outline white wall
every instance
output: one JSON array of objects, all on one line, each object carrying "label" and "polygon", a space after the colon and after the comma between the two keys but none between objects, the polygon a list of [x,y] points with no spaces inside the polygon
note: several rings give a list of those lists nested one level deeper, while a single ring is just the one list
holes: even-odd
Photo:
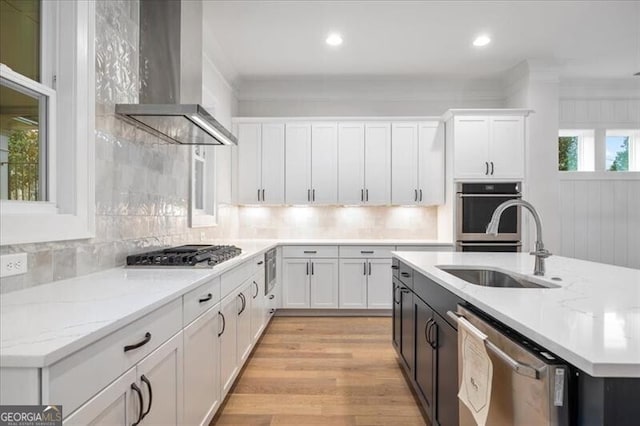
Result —
[{"label": "white wall", "polygon": [[356,78],[334,77],[298,78],[290,78],[241,80],[238,84],[238,115],[247,117],[296,116],[438,116],[451,108],[488,108],[501,107],[503,103],[502,87],[500,80],[456,80],[403,77],[375,78],[363,77]]}]

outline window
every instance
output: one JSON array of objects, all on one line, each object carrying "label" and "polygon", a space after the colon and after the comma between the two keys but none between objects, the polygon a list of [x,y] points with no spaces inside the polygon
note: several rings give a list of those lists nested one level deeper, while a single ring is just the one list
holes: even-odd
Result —
[{"label": "window", "polygon": [[203,146],[194,146],[192,149],[191,174],[191,191],[190,224],[191,228],[212,226],[216,225],[215,180],[215,148]]},{"label": "window", "polygon": [[560,130],[558,142],[558,167],[559,171],[594,171],[594,130],[577,129],[579,130]]},{"label": "window", "polygon": [[638,150],[640,147],[640,130],[606,130],[606,140],[605,144],[606,154],[605,170],[610,171],[640,171],[640,164],[638,164]]},{"label": "window", "polygon": [[94,176],[95,62],[94,47],[95,3],[55,0],[0,0],[0,129],[0,245],[29,243],[86,238],[93,236],[94,212]]},{"label": "window", "polygon": [[55,90],[49,85],[43,84],[41,77],[51,74],[40,69],[51,66],[44,58],[41,40],[44,35],[42,30],[43,16],[48,9],[41,10],[41,0],[24,0],[18,1],[0,0],[0,61],[1,65],[0,84],[0,199],[5,200],[36,201],[46,201],[48,197],[48,177],[47,150],[49,144],[53,145],[53,137],[50,133],[48,123],[50,117],[54,116],[55,100]]}]

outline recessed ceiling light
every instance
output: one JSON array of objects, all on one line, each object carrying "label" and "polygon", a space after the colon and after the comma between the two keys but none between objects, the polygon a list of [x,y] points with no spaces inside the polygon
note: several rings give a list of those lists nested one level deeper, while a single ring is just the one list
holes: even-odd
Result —
[{"label": "recessed ceiling light", "polygon": [[482,47],[488,45],[491,41],[490,37],[486,35],[481,35],[477,37],[476,37],[474,41],[473,40],[473,45],[477,47]]},{"label": "recessed ceiling light", "polygon": [[330,33],[325,40],[328,45],[333,46],[338,46],[342,44],[343,42],[342,36],[338,33]]}]

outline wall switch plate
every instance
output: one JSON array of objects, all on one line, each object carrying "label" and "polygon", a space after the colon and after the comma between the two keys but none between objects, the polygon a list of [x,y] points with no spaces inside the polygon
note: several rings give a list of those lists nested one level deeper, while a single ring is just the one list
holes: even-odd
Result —
[{"label": "wall switch plate", "polygon": [[16,254],[9,254],[0,256],[0,277],[7,277],[15,275],[25,274],[27,271],[27,253],[18,253]]}]

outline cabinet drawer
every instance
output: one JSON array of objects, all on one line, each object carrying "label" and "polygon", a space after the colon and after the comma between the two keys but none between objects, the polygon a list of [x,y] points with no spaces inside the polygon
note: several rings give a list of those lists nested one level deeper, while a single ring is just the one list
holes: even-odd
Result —
[{"label": "cabinet drawer", "polygon": [[191,291],[183,296],[183,326],[185,326],[191,322],[210,308],[220,301],[220,277],[217,277],[212,280]]},{"label": "cabinet drawer", "polygon": [[[182,299],[179,298],[82,349],[43,370],[42,385],[43,404],[62,404],[66,413],[71,413],[77,408],[167,340],[180,331],[182,327]],[[125,346],[139,344],[145,340],[146,332],[151,336],[148,342],[136,348],[125,351]]]},{"label": "cabinet drawer", "polygon": [[404,262],[399,262],[399,273],[398,277],[408,288],[413,289],[413,269],[409,266],[403,263]]},{"label": "cabinet drawer", "polygon": [[229,271],[221,275],[221,290],[220,295],[222,299],[229,294],[253,275],[262,270],[264,274],[264,256],[260,255],[249,259]]},{"label": "cabinet drawer", "polygon": [[339,248],[340,258],[391,258],[391,252],[395,250],[395,246],[388,245],[390,246],[340,246]]},{"label": "cabinet drawer", "polygon": [[283,249],[283,257],[288,258],[334,258],[338,257],[338,246],[285,246]]}]

